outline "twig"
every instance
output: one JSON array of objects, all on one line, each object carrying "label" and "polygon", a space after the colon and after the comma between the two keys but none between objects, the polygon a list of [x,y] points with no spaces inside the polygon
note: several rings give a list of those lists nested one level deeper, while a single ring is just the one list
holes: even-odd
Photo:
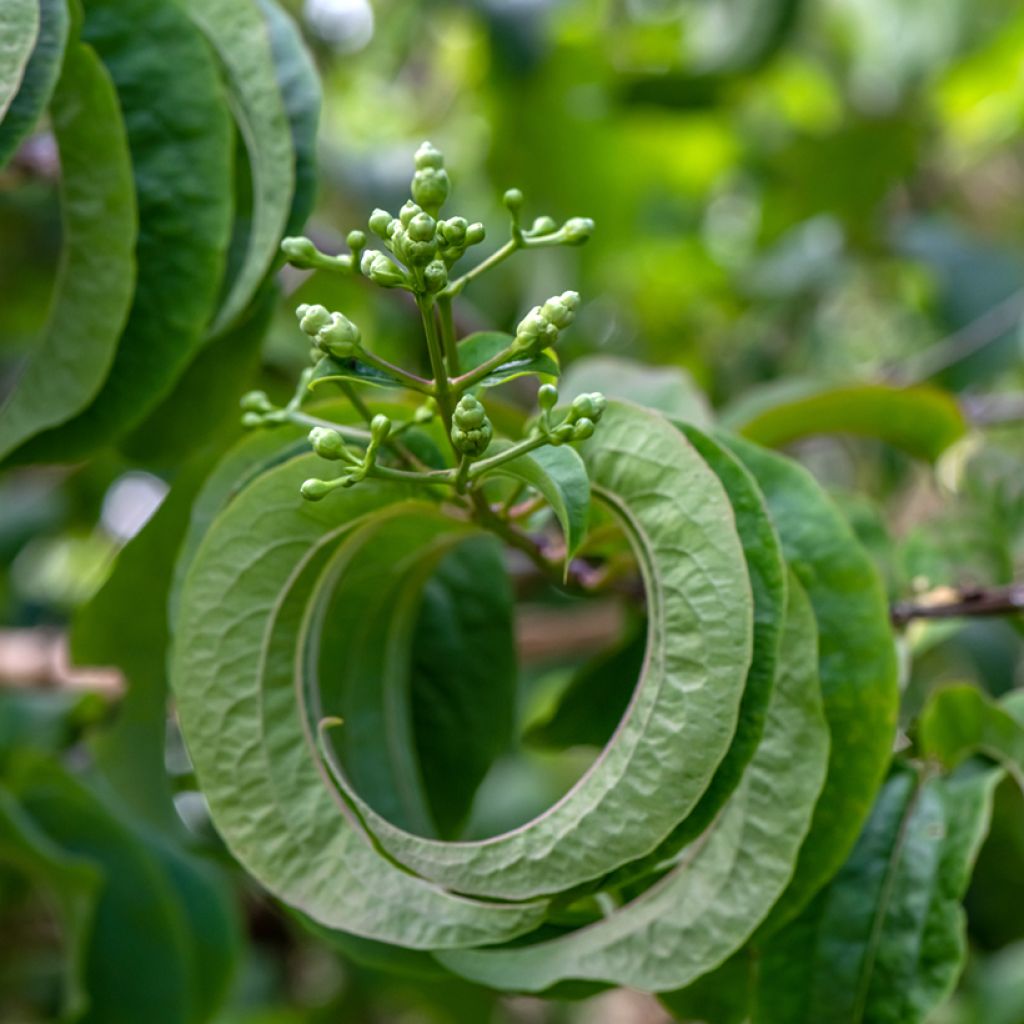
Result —
[{"label": "twig", "polygon": [[1024,614],[1024,581],[1003,586],[987,588],[971,587],[956,589],[948,587],[939,588],[915,600],[898,602],[891,607],[891,620],[896,627],[903,627],[915,619],[939,619]]}]

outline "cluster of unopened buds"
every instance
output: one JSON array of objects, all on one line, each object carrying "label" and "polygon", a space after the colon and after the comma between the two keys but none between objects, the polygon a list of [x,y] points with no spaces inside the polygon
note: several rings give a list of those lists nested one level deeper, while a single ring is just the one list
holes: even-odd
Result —
[{"label": "cluster of unopened buds", "polygon": [[[520,249],[582,244],[595,228],[591,220],[574,216],[560,225],[551,217],[539,216],[525,229],[519,219],[525,199],[518,189],[509,189],[502,198],[511,220],[511,239],[460,277],[452,276],[455,264],[485,239],[484,225],[459,216],[440,216],[451,188],[442,153],[427,141],[416,151],[410,198],[395,215],[377,208],[368,219],[369,232],[381,239],[382,249],[367,247],[367,233],[356,229],[347,235],[348,253],[332,255],[321,252],[308,237],[285,238],[281,248],[294,267],[358,274],[385,288],[402,288],[412,293],[423,318],[433,378],[429,380],[387,362],[364,346],[360,329],[347,316],[318,304],[299,304],[296,313],[301,331],[310,339],[313,366],[304,371],[293,399],[283,408],[275,407],[264,392],[250,392],[243,400],[243,424],[252,427],[292,422],[312,426],[308,439],[315,453],[343,470],[333,479],[310,478],[301,486],[301,495],[318,501],[337,488],[348,488],[368,477],[411,480],[432,485],[449,484],[463,495],[489,469],[544,445],[561,445],[589,439],[605,408],[605,399],[600,394],[578,395],[565,411],[558,411],[558,390],[547,382],[538,391],[540,414],[522,441],[493,450],[494,428],[480,395],[489,375],[514,367],[516,371],[550,374],[555,367],[546,353],[573,322],[581,304],[578,292],[566,291],[531,309],[520,321],[503,349],[462,368],[450,303],[467,284]],[[455,463],[449,469],[399,468],[390,456],[403,455],[403,432],[439,417],[443,420]],[[394,423],[385,415],[372,413],[351,388],[360,381],[359,368],[376,370],[376,380],[421,393],[425,400],[407,421]],[[339,381],[366,419],[366,428],[345,426],[306,415],[301,408],[311,385],[325,378]]]}]

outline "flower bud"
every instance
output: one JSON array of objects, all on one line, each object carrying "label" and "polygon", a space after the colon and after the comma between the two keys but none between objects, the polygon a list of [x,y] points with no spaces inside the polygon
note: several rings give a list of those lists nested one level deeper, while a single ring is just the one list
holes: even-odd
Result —
[{"label": "flower bud", "polygon": [[318,346],[331,355],[340,359],[350,358],[358,352],[360,345],[361,333],[358,327],[341,313],[336,312],[331,314],[331,322],[317,333],[316,340]]},{"label": "flower bud", "polygon": [[354,252],[357,253],[363,249],[367,243],[367,239],[365,233],[360,230],[356,229],[349,232],[346,239],[347,246]]},{"label": "flower bud", "polygon": [[314,427],[309,433],[308,438],[315,453],[321,457],[333,461],[346,458],[346,448],[344,440],[338,431],[325,427]]},{"label": "flower bud", "polygon": [[487,420],[485,407],[474,395],[465,394],[460,399],[453,413],[453,422],[463,429],[473,429],[481,427]]},{"label": "flower bud", "polygon": [[566,221],[563,227],[566,243],[573,245],[579,245],[585,243],[591,236],[595,227],[594,221],[589,218],[581,218],[577,217]]},{"label": "flower bud", "polygon": [[288,262],[293,266],[300,269],[311,269],[317,266],[320,254],[313,242],[308,238],[301,236],[283,238],[281,245],[281,250]]},{"label": "flower bud", "polygon": [[387,211],[377,207],[370,216],[368,223],[371,230],[379,236],[383,238],[387,237],[388,226],[392,220],[391,214]]},{"label": "flower bud", "polygon": [[430,141],[424,141],[417,150],[414,156],[415,166],[418,170],[427,168],[438,169],[442,168],[444,164],[444,158],[442,153]]},{"label": "flower bud", "polygon": [[584,440],[592,436],[595,431],[595,426],[594,421],[588,418],[582,418],[574,425],[573,432],[573,440]]},{"label": "flower bud", "polygon": [[522,207],[524,201],[524,197],[522,191],[516,188],[511,188],[504,193],[502,202],[512,215],[516,215]]},{"label": "flower bud", "polygon": [[466,394],[460,399],[453,414],[451,437],[454,447],[463,454],[471,456],[481,455],[489,445],[493,435],[493,429],[482,404],[474,396]]},{"label": "flower bud", "polygon": [[241,421],[242,426],[247,429],[253,429],[262,426],[264,422],[263,417],[260,413],[253,411],[247,411],[242,414]]},{"label": "flower bud", "polygon": [[439,222],[438,229],[442,239],[447,245],[458,245],[465,241],[466,237],[468,224],[465,218],[461,217],[452,217],[447,220]]},{"label": "flower bud", "polygon": [[405,263],[410,266],[423,267],[430,263],[435,257],[437,250],[437,245],[433,238],[428,241],[417,241],[407,240],[403,238],[403,242],[394,246]]},{"label": "flower bud", "polygon": [[385,414],[378,414],[373,417],[370,425],[371,437],[373,442],[378,445],[382,444],[390,434],[392,426],[392,422]]},{"label": "flower bud", "polygon": [[580,295],[574,291],[566,291],[559,296],[553,297],[546,302],[541,310],[542,315],[560,330],[570,325],[573,321],[580,302]]},{"label": "flower bud", "polygon": [[319,304],[301,304],[296,310],[300,328],[303,332],[314,337],[320,330],[331,322],[331,314],[325,307]]},{"label": "flower bud", "polygon": [[332,489],[330,483],[326,481],[314,478],[310,478],[303,482],[300,488],[300,493],[303,498],[310,501],[318,501],[324,498]]},{"label": "flower bud", "polygon": [[405,283],[406,278],[402,271],[379,250],[365,250],[361,260],[361,269],[363,274],[376,283],[385,287],[394,287]]},{"label": "flower bud", "polygon": [[441,260],[434,260],[428,264],[423,273],[424,283],[429,291],[435,294],[445,288],[448,282],[448,276],[446,264]]},{"label": "flower bud", "polygon": [[418,204],[410,200],[403,205],[399,212],[399,218],[400,222],[403,227],[408,227],[414,217],[423,211]]},{"label": "flower bud", "polygon": [[555,220],[549,216],[540,216],[535,219],[531,227],[530,234],[540,236],[551,234],[557,230],[557,224]]},{"label": "flower bud", "polygon": [[551,436],[553,443],[558,444],[566,443],[573,440],[575,432],[575,424],[563,423],[557,427],[551,432]]},{"label": "flower bud", "polygon": [[558,391],[556,386],[552,384],[544,384],[538,390],[537,399],[540,407],[544,412],[549,412],[556,406],[558,399]]},{"label": "flower bud", "polygon": [[484,239],[486,235],[486,230],[484,225],[478,221],[468,225],[466,232],[465,239],[467,247],[481,243]]},{"label": "flower bud", "polygon": [[240,401],[240,406],[243,411],[250,412],[263,413],[272,411],[273,407],[266,393],[260,390],[252,390],[243,395]]},{"label": "flower bud", "polygon": [[435,220],[429,214],[421,212],[412,218],[408,225],[407,229],[409,237],[414,240],[420,242],[433,241],[437,224]]},{"label": "flower bud", "polygon": [[416,171],[411,184],[411,193],[416,202],[428,209],[438,210],[444,203],[448,197],[450,186],[448,175],[444,169],[427,168]]}]

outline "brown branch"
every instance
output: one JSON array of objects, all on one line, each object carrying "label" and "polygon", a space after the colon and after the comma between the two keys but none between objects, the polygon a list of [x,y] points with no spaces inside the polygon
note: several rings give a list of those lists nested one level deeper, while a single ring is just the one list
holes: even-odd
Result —
[{"label": "brown branch", "polygon": [[939,588],[915,600],[898,602],[891,607],[891,620],[896,627],[904,627],[914,619],[941,619],[1024,614],[1024,583],[1019,582],[997,587],[969,587],[958,589],[946,587]]},{"label": "brown branch", "polygon": [[0,630],[0,689],[49,689],[70,692],[96,692],[110,700],[122,697],[125,689],[125,681],[118,669],[102,667],[79,667],[71,664],[68,655],[67,634],[57,630],[40,627],[34,628]]}]

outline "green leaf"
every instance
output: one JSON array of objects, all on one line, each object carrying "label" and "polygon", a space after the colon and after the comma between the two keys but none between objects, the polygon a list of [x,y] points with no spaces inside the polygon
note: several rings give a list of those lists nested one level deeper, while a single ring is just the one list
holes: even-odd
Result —
[{"label": "green leaf", "polygon": [[317,186],[317,139],[322,97],[319,75],[312,57],[293,18],[274,0],[260,0],[260,7],[269,28],[271,49],[286,116],[290,126],[295,157],[295,184],[288,219],[283,232],[286,236],[299,234],[315,205]]},{"label": "green leaf", "polygon": [[880,439],[920,458],[933,460],[966,433],[966,423],[957,402],[946,392],[928,386],[903,388],[879,384],[862,384],[834,387],[809,383],[793,389],[793,382],[787,382],[785,396],[778,396],[770,386],[762,393],[747,397],[727,418],[730,427],[751,440],[768,447],[779,447],[806,437],[831,433],[843,433]]},{"label": "green leaf", "polygon": [[[615,737],[588,772],[544,815],[512,832],[481,841],[460,843],[456,857],[445,843],[418,836],[392,824],[367,804],[341,770],[333,773],[340,790],[383,851],[419,876],[460,892],[503,899],[524,899],[573,887],[601,876],[655,849],[699,801],[732,739],[752,649],[752,602],[743,551],[735,531],[731,508],[720,482],[684,437],[662,418],[635,407],[612,403],[602,417],[600,445],[586,443],[582,450],[595,495],[612,507],[634,547],[648,598],[650,627],[647,660],[632,702]],[[673,800],[653,798],[659,778],[672,787]]]},{"label": "green leaf", "polygon": [[29,62],[40,31],[40,13],[39,0],[5,0],[4,20],[0,24],[0,122],[4,118],[21,85],[26,68]]},{"label": "green leaf", "polygon": [[1013,700],[1006,704],[995,702],[974,685],[944,686],[931,696],[921,715],[918,726],[918,744],[923,755],[936,758],[947,770],[952,770],[967,758],[976,754],[982,754],[997,761],[1024,787],[1024,709],[1018,708],[1015,714]]},{"label": "green leaf", "polygon": [[[570,561],[577,552],[586,536],[590,503],[590,486],[586,468],[579,454],[568,445],[542,447],[497,466],[483,476],[497,475],[509,477],[534,489],[544,497],[551,507],[561,527],[565,541],[565,569],[567,574]],[[497,454],[511,445],[499,442],[491,445],[487,455]]]},{"label": "green leaf", "polygon": [[229,287],[210,329],[213,336],[231,326],[249,303],[273,263],[289,217],[295,185],[295,152],[273,55],[268,24],[255,0],[185,0],[184,5],[220,58],[227,74],[237,125],[248,156],[253,195],[253,202],[243,261]]},{"label": "green leaf", "polygon": [[912,770],[897,769],[885,785],[849,859],[832,882],[799,917],[770,939],[761,957],[755,1019],[761,1024],[917,1024],[952,991],[965,954],[964,916],[959,904],[988,824],[993,790],[1002,773],[999,769],[961,772],[949,778],[919,778]]},{"label": "green leaf", "polygon": [[816,674],[814,621],[806,598],[793,580],[783,642],[783,668],[771,695],[762,741],[746,769],[741,782],[710,829],[681,854],[657,883],[601,920],[564,935],[518,948],[469,950],[437,954],[442,964],[473,980],[496,987],[539,993],[564,979],[593,979],[658,991],[681,987],[715,967],[744,942],[786,885],[824,779],[828,744]]},{"label": "green leaf", "polygon": [[[94,46],[115,82],[129,140],[139,215],[139,235],[136,250],[138,273],[132,309],[105,382],[88,409],[58,429],[36,437],[25,449],[26,458],[65,461],[77,458],[120,437],[143,420],[172,387],[205,339],[205,328],[216,304],[230,235],[232,148],[231,122],[215,60],[201,34],[177,4],[156,0],[87,0],[83,36]],[[99,289],[94,275],[88,285],[91,298]]]},{"label": "green leaf", "polygon": [[707,398],[684,369],[673,366],[651,366],[621,357],[597,355],[582,358],[571,363],[562,376],[559,387],[561,401],[565,402],[582,393],[595,391],[661,412],[671,419],[688,423],[704,428],[710,425],[713,416]]},{"label": "green leaf", "polygon": [[172,673],[180,721],[199,781],[220,834],[241,863],[268,889],[322,924],[403,946],[432,949],[508,939],[536,927],[544,915],[545,903],[505,904],[487,903],[452,894],[391,865],[370,847],[342,814],[321,777],[315,739],[295,711],[295,651],[312,592],[329,554],[362,519],[414,495],[404,484],[367,481],[312,505],[297,497],[302,480],[323,470],[323,460],[307,454],[262,472],[225,507],[205,533],[187,573],[179,604]]},{"label": "green leaf", "polygon": [[411,645],[411,701],[415,742],[432,816],[440,836],[453,836],[465,821],[475,793],[494,760],[510,743],[514,722],[517,676],[512,589],[503,564],[501,546],[494,538],[483,536],[466,540],[445,557],[425,586]]},{"label": "green leaf", "polygon": [[885,591],[870,558],[858,543],[842,515],[806,470],[789,460],[740,439],[723,435],[719,438],[753,473],[766,499],[787,560],[809,595],[817,620],[820,650],[819,671],[831,738],[829,776],[791,886],[774,911],[767,927],[776,927],[799,911],[839,868],[852,847],[888,769],[895,733],[898,700],[896,658]]},{"label": "green leaf", "polygon": [[39,0],[39,33],[18,89],[5,114],[0,111],[0,169],[6,164],[24,138],[36,125],[51,100],[60,72],[68,39],[70,19],[66,0]]},{"label": "green leaf", "polygon": [[350,382],[388,388],[405,388],[405,384],[397,377],[356,358],[340,359],[325,355],[317,364],[308,386],[310,390],[314,390],[325,382]]},{"label": "green leaf", "polygon": [[89,1004],[84,975],[89,935],[102,879],[100,873],[87,860],[67,854],[42,831],[5,788],[0,787],[0,863],[13,865],[51,893],[58,907],[62,926],[65,964],[62,1003],[62,1019],[77,1020]]},{"label": "green leaf", "polygon": [[[552,350],[547,349],[535,355],[514,357],[488,373],[476,386],[486,388],[494,387],[516,378],[529,375],[539,377],[543,383],[556,380],[560,372],[557,360]],[[493,331],[474,333],[462,339],[458,344],[460,370],[465,373],[481,365],[511,345],[514,339],[511,335]]]},{"label": "green leaf", "polygon": [[99,390],[108,371],[131,304],[135,279],[135,248],[137,225],[130,157],[117,97],[109,77],[91,47],[76,43],[69,47],[50,113],[61,161],[61,199],[64,247],[47,325],[0,413],[0,458],[6,457],[37,433],[67,420],[86,407]]}]

